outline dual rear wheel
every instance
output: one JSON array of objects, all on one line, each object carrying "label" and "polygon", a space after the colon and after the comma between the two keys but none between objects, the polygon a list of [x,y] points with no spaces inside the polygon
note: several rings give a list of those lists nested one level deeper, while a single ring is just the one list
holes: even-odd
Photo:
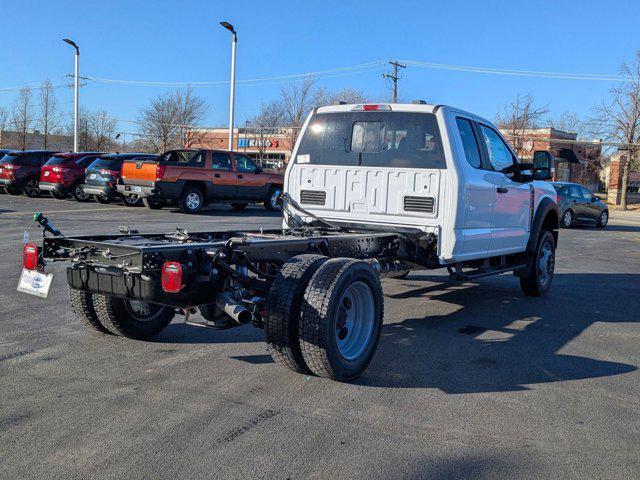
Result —
[{"label": "dual rear wheel", "polygon": [[366,262],[345,258],[328,259],[318,255],[300,255],[285,263],[272,285],[267,301],[264,323],[268,349],[275,362],[297,372],[307,372],[340,381],[350,381],[359,377],[369,364],[375,352],[382,328],[384,303],[380,282],[376,273]]}]

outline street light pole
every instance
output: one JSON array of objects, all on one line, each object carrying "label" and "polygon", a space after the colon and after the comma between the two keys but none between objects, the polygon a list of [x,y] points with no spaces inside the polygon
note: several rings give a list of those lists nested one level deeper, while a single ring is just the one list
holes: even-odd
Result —
[{"label": "street light pole", "polygon": [[76,43],[69,39],[63,39],[63,41],[74,47],[75,51],[75,67],[74,94],[74,144],[73,151],[78,153],[78,122],[79,100],[79,48]]},{"label": "street light pole", "polygon": [[229,134],[228,138],[229,144],[229,150],[233,152],[234,126],[234,104],[235,82],[235,59],[236,53],[237,35],[233,25],[225,21],[219,23],[221,25],[232,33],[231,71],[230,90],[230,100],[229,123]]}]

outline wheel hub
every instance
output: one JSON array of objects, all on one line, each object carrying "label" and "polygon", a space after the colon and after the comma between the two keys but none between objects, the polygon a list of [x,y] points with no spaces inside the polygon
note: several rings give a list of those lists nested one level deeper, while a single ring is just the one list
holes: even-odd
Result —
[{"label": "wheel hub", "polygon": [[543,286],[548,284],[552,276],[554,271],[555,261],[555,256],[553,250],[551,246],[547,241],[541,247],[539,256],[538,265],[538,269],[539,273],[540,281]]},{"label": "wheel hub", "polygon": [[193,210],[197,209],[200,205],[200,198],[197,194],[192,192],[186,197],[186,201],[185,202],[188,208],[192,210]]},{"label": "wheel hub", "polygon": [[343,294],[338,310],[335,331],[335,339],[340,353],[346,360],[355,360],[363,354],[369,344],[373,334],[375,310],[373,295],[368,285],[363,282],[354,282]]}]

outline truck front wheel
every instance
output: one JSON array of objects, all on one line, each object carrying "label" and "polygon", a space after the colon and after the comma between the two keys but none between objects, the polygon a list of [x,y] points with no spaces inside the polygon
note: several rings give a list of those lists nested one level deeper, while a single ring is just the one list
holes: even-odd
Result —
[{"label": "truck front wheel", "polygon": [[520,278],[521,289],[525,295],[539,297],[545,295],[550,288],[553,277],[555,265],[555,241],[551,232],[543,229],[540,233],[536,249],[531,255],[529,270],[528,275]]},{"label": "truck front wheel", "polygon": [[267,347],[272,358],[276,363],[296,372],[305,373],[309,372],[302,355],[298,333],[300,313],[302,306],[304,293],[312,276],[321,265],[328,260],[324,256],[311,254],[297,255],[284,264],[273,282],[268,295],[265,308],[265,315],[263,320]]},{"label": "truck front wheel", "polygon": [[113,334],[140,340],[151,338],[168,326],[175,314],[175,308],[146,302],[96,294],[94,298],[94,307],[101,324]]},{"label": "truck front wheel", "polygon": [[310,370],[317,375],[340,381],[350,381],[359,377],[367,367],[374,355],[382,329],[384,305],[382,289],[379,279],[372,267],[364,261],[344,258],[330,259],[318,269],[311,279],[305,293],[299,328],[301,350],[305,361]]}]

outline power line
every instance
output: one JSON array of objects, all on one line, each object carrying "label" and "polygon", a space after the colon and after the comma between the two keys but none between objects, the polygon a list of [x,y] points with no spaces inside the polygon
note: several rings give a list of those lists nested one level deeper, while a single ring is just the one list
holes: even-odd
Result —
[{"label": "power line", "polygon": [[508,69],[485,67],[465,66],[406,60],[404,62],[408,65],[416,67],[478,73],[500,75],[535,77],[596,81],[630,81],[629,76],[605,74],[585,73],[557,72]]}]

